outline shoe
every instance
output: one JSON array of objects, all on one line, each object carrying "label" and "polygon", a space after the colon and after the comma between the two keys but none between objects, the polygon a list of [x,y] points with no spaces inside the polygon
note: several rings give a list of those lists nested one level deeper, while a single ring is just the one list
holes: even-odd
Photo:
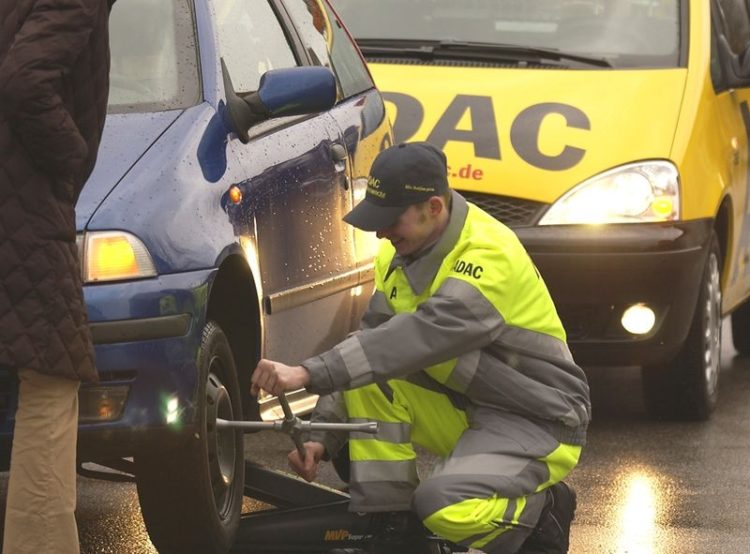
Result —
[{"label": "shoe", "polygon": [[547,489],[547,499],[535,529],[523,544],[518,554],[567,554],[569,547],[569,541],[570,527],[573,520],[577,503],[575,491],[565,483],[561,481]]},{"label": "shoe", "polygon": [[[422,523],[412,511],[403,511],[401,512],[385,512],[375,515],[373,522],[374,534],[368,554],[429,554],[454,552],[447,541],[435,537]],[[466,552],[458,547],[455,552]]]}]

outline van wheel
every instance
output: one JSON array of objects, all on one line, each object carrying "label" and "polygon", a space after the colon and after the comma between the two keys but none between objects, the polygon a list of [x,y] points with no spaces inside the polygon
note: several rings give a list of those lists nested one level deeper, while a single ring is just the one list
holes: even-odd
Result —
[{"label": "van wheel", "polygon": [[654,366],[645,366],[641,371],[645,404],[650,416],[661,419],[707,420],[716,406],[720,367],[722,316],[721,318],[720,255],[718,240],[714,232],[710,240],[709,250],[691,326],[686,339],[679,353],[671,363]]},{"label": "van wheel", "polygon": [[229,343],[223,331],[215,322],[209,321],[204,328],[197,362],[199,373],[195,434],[190,443],[179,449],[142,452],[135,457],[137,489],[145,525],[152,542],[161,554],[179,553],[224,554],[232,546],[238,529],[244,486],[244,469],[243,440],[241,431],[217,431],[215,424],[216,419],[243,419],[236,367]]},{"label": "van wheel", "polygon": [[738,354],[742,356],[746,356],[750,355],[750,301],[746,301],[737,309],[731,315],[732,341]]}]

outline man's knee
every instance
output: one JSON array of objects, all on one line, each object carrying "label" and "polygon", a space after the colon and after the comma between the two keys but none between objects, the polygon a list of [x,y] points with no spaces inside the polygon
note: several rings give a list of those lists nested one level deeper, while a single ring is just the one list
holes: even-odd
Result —
[{"label": "man's knee", "polygon": [[517,499],[511,499],[494,495],[482,498],[472,494],[463,486],[452,486],[441,479],[427,479],[415,491],[413,502],[414,509],[421,521],[431,532],[462,545],[485,549],[489,552],[515,552],[526,538],[538,515],[541,505],[537,507],[536,495],[527,498],[531,505],[519,504]]},{"label": "man's knee", "polygon": [[449,493],[445,486],[436,479],[428,479],[420,484],[414,492],[413,501],[414,510],[419,518],[430,531],[444,537],[455,536],[456,531],[466,526],[466,518],[462,509],[454,507],[461,503],[459,498],[449,498]]}]

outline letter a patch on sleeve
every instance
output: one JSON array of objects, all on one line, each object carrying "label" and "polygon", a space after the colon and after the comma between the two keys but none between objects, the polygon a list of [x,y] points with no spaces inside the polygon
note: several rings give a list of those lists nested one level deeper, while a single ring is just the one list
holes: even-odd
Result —
[{"label": "letter a patch on sleeve", "polygon": [[391,291],[389,299],[393,299],[397,298],[397,288],[394,286]]}]

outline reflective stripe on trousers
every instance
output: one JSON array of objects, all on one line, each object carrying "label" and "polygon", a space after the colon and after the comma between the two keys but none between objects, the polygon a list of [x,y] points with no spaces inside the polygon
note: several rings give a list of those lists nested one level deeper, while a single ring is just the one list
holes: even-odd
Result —
[{"label": "reflective stripe on trousers", "polygon": [[[546,488],[563,479],[578,462],[581,446],[562,444],[540,427],[520,416],[492,409],[472,407],[465,411],[458,408],[449,395],[439,392],[440,385],[427,388],[406,380],[391,380],[384,384],[374,384],[344,392],[344,397],[350,420],[378,421],[380,430],[376,436],[354,435],[350,441],[351,477],[351,510],[366,512],[414,509],[429,530],[454,542],[489,552],[516,552],[536,523],[544,504]],[[417,475],[416,455],[412,444],[418,444],[442,458],[429,476],[420,481]]]}]

